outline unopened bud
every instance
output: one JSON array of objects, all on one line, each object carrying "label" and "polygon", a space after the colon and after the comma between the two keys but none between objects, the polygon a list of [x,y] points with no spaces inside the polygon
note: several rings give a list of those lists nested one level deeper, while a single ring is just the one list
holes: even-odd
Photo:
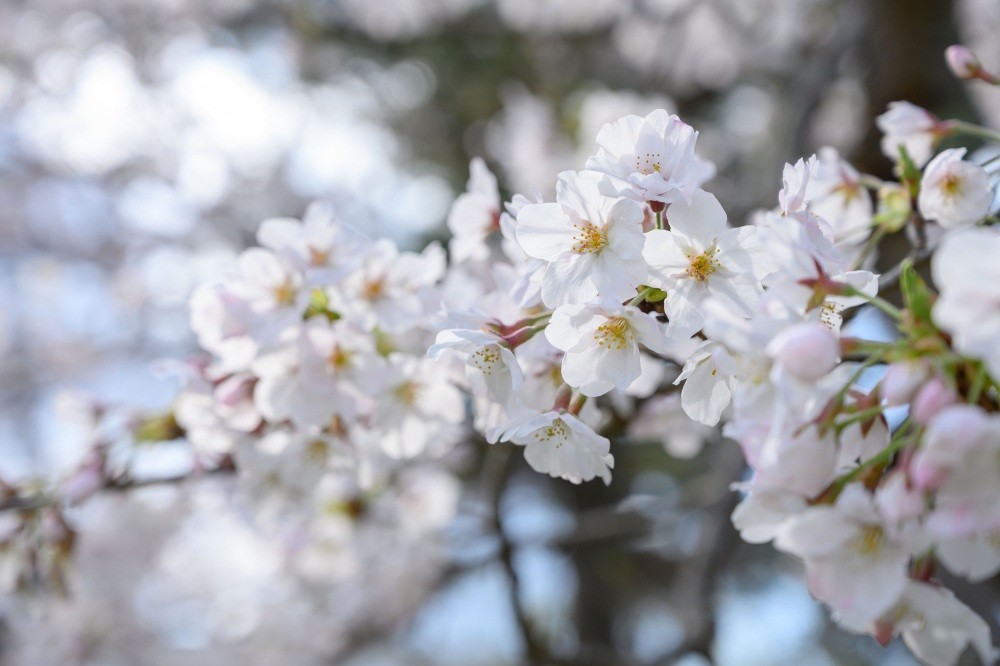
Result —
[{"label": "unopened bud", "polygon": [[772,339],[767,348],[769,355],[797,378],[805,380],[816,380],[831,371],[836,365],[839,359],[839,343],[835,335],[825,326],[817,322],[804,322],[790,327],[782,331]]},{"label": "unopened bud", "polygon": [[928,423],[926,432],[924,436],[924,445],[929,449],[946,449],[958,452],[962,452],[976,447],[981,444],[987,434],[988,420],[983,410],[978,407],[970,405],[959,404],[949,406],[943,409]]},{"label": "unopened bud", "polygon": [[948,66],[953,74],[958,78],[962,80],[970,80],[976,78],[976,72],[981,69],[981,65],[978,59],[973,52],[966,47],[961,45],[951,45],[945,51],[945,58]]},{"label": "unopened bud", "polygon": [[891,364],[880,383],[880,393],[887,406],[896,406],[909,403],[917,390],[928,375],[928,369],[921,364],[909,362]]},{"label": "unopened bud", "polygon": [[1000,79],[985,70],[976,55],[967,47],[960,45],[951,45],[945,51],[945,58],[948,66],[955,77],[961,80],[981,80],[995,84],[1000,83]]},{"label": "unopened bud", "polygon": [[881,515],[890,523],[897,525],[918,517],[925,511],[925,504],[922,492],[909,485],[906,475],[899,470],[888,475],[876,493],[876,502]]},{"label": "unopened bud", "polygon": [[939,412],[944,408],[955,403],[957,399],[954,393],[940,377],[933,377],[919,389],[911,405],[910,416],[917,424],[926,425]]},{"label": "unopened bud", "polygon": [[913,457],[910,467],[910,478],[914,486],[922,491],[933,491],[940,487],[948,477],[948,470],[939,465],[933,458],[924,451],[918,451]]}]

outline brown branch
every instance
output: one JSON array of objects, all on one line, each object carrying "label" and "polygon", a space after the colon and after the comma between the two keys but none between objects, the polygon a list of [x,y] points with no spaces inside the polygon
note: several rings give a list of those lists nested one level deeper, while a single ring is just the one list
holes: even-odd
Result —
[{"label": "brown branch", "polygon": [[[147,487],[176,484],[190,480],[223,474],[229,474],[235,472],[235,467],[231,458],[226,457],[220,465],[209,470],[199,470],[177,475],[139,479],[123,477],[106,477],[101,485],[84,500],[101,491],[125,491]],[[0,500],[0,513],[7,511],[30,511],[61,504],[66,500],[53,493],[40,492],[27,495],[10,494],[12,490],[8,489],[7,495]]]},{"label": "brown branch", "polygon": [[513,460],[510,445],[496,445],[489,448],[484,465],[484,472],[490,472],[491,482],[489,486],[492,511],[493,526],[499,543],[498,559],[502,565],[507,578],[511,607],[525,647],[527,666],[542,666],[552,660],[546,645],[537,638],[528,618],[523,602],[520,590],[520,579],[513,561],[513,546],[504,528],[501,516],[500,504],[508,481]]}]

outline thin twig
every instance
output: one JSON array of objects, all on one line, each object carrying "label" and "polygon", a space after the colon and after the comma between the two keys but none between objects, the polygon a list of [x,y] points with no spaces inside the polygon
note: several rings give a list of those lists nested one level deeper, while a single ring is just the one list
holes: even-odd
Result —
[{"label": "thin twig", "polygon": [[513,460],[511,456],[511,446],[497,445],[489,448],[484,465],[484,473],[489,473],[491,483],[489,485],[492,510],[493,525],[499,544],[498,559],[502,565],[507,578],[511,607],[525,647],[527,666],[543,666],[551,661],[551,656],[546,646],[537,638],[528,618],[527,612],[522,600],[519,576],[513,561],[514,548],[504,528],[500,506],[510,473]]},{"label": "thin twig", "polygon": [[[219,466],[209,470],[202,470],[164,477],[159,477],[143,479],[135,479],[116,477],[107,477],[102,484],[95,492],[106,491],[124,491],[154,486],[177,484],[190,480],[218,474],[228,474],[234,472],[235,468],[231,462],[225,462]],[[57,505],[66,500],[57,494],[45,493],[40,492],[28,495],[13,495],[0,500],[0,513],[7,511],[32,510]]]}]

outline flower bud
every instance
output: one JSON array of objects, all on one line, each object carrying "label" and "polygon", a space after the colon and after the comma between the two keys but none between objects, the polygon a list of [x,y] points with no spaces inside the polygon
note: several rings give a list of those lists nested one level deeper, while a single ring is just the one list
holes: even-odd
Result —
[{"label": "flower bud", "polygon": [[923,513],[925,506],[923,494],[915,488],[909,486],[905,474],[897,471],[890,474],[878,489],[875,496],[877,506],[882,517],[890,524],[897,525],[916,518]]},{"label": "flower bud", "polygon": [[976,447],[984,440],[989,425],[984,411],[977,406],[959,404],[942,408],[928,423],[924,438],[924,447],[933,450],[948,450],[960,453]]},{"label": "flower bud", "polygon": [[217,402],[222,406],[231,407],[239,403],[252,398],[254,386],[254,378],[246,374],[242,375],[232,375],[221,382],[214,388],[214,396]]},{"label": "flower bud", "polygon": [[919,389],[911,404],[910,417],[918,424],[925,425],[942,409],[956,402],[956,397],[954,393],[940,377],[933,377]]},{"label": "flower bud", "polygon": [[971,80],[977,78],[977,72],[981,69],[981,65],[978,59],[973,52],[966,47],[961,45],[951,45],[945,51],[945,57],[948,67],[956,78],[963,80]]},{"label": "flower bud", "polygon": [[938,465],[932,456],[921,450],[914,455],[910,466],[910,477],[915,487],[923,491],[933,491],[940,487],[947,478],[948,473],[946,469]]},{"label": "flower bud", "polygon": [[909,362],[891,364],[880,383],[880,393],[886,405],[891,406],[896,406],[909,403],[914,394],[927,377],[928,369],[921,364]]},{"label": "flower bud", "polygon": [[830,372],[836,365],[839,359],[839,343],[833,332],[819,322],[804,322],[790,327],[782,331],[772,339],[767,348],[768,354],[794,376],[804,380],[815,380]]},{"label": "flower bud", "polygon": [[948,66],[955,77],[961,80],[981,80],[996,85],[1000,84],[1000,78],[986,70],[972,51],[963,45],[952,45],[945,50],[945,58]]}]

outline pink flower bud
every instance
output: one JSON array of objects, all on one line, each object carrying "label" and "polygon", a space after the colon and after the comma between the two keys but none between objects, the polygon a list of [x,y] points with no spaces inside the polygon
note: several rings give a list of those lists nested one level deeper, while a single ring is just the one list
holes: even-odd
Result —
[{"label": "pink flower bud", "polygon": [[996,85],[1000,85],[1000,78],[986,70],[972,51],[963,45],[952,45],[946,49],[945,54],[946,61],[954,76],[961,80],[981,80]]},{"label": "pink flower bud", "polygon": [[926,366],[916,363],[904,362],[891,365],[880,382],[880,393],[887,406],[896,406],[909,403],[916,391],[928,376],[928,370]]},{"label": "pink flower bud", "polygon": [[839,359],[839,344],[836,336],[825,326],[817,322],[804,322],[790,327],[782,331],[772,339],[767,348],[768,354],[794,376],[804,380],[816,380],[831,371],[836,365]]},{"label": "pink flower bud", "polygon": [[949,450],[959,454],[974,448],[982,443],[987,432],[988,420],[982,409],[971,405],[959,404],[942,408],[928,423],[924,438],[924,446],[929,449]]},{"label": "pink flower bud", "polygon": [[940,411],[944,408],[955,403],[957,399],[954,393],[940,377],[933,377],[919,389],[911,404],[910,417],[918,424],[925,425]]},{"label": "pink flower bud", "polygon": [[896,525],[917,518],[924,512],[925,506],[923,494],[920,490],[909,486],[906,475],[898,471],[890,474],[883,482],[876,493],[876,503],[881,514],[886,521]]},{"label": "pink flower bud", "polygon": [[951,45],[945,51],[945,57],[947,64],[954,76],[962,80],[971,80],[977,78],[977,72],[981,69],[981,65],[978,59],[973,52],[966,47],[961,45]]},{"label": "pink flower bud", "polygon": [[242,375],[233,375],[219,383],[214,390],[214,396],[220,405],[231,407],[252,397],[254,385],[254,377],[244,374]]},{"label": "pink flower bud", "polygon": [[940,466],[924,451],[918,451],[912,459],[910,467],[910,477],[915,487],[923,491],[930,491],[935,490],[941,486],[947,478],[948,470]]}]

